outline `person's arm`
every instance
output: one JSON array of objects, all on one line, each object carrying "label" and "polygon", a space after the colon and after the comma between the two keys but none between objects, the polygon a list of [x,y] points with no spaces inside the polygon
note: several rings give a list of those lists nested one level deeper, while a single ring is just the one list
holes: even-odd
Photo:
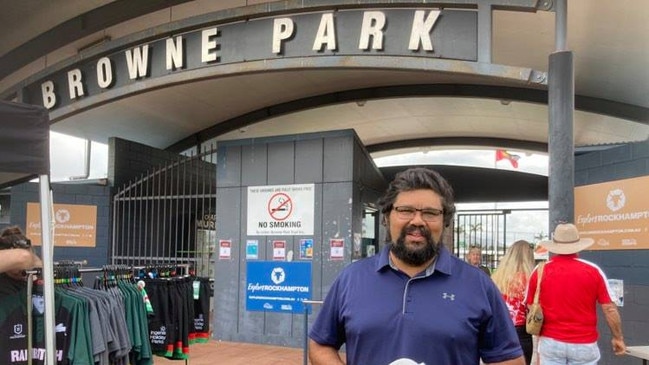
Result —
[{"label": "person's arm", "polygon": [[333,347],[319,344],[311,339],[309,339],[309,359],[312,365],[344,365],[345,363],[341,358],[337,350]]},{"label": "person's arm", "polygon": [[24,270],[42,266],[41,260],[30,250],[19,248],[11,249],[0,250],[0,273],[13,270]]},{"label": "person's arm", "polygon": [[496,363],[490,363],[490,365],[525,365],[525,360],[523,356],[520,356],[520,357],[505,361]]},{"label": "person's arm", "polygon": [[626,348],[622,332],[621,319],[617,307],[615,303],[608,303],[606,304],[602,304],[601,307],[605,318],[612,335],[612,340],[611,340],[613,351],[616,355],[625,355]]}]

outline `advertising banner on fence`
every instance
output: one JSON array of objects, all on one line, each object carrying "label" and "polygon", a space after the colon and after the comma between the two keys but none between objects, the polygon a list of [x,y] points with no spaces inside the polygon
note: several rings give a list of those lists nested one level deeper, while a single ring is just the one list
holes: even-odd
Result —
[{"label": "advertising banner on fence", "polygon": [[593,238],[596,242],[588,249],[597,250],[611,250],[644,249],[649,248],[649,196],[646,192],[649,185],[649,176],[613,181],[602,183],[575,187],[575,221],[581,236]]},{"label": "advertising banner on fence", "polygon": [[268,261],[251,261],[247,263],[246,304],[246,311],[261,311],[295,313],[304,313],[304,306],[303,301],[311,299],[312,290],[311,269],[311,262],[290,262]]}]

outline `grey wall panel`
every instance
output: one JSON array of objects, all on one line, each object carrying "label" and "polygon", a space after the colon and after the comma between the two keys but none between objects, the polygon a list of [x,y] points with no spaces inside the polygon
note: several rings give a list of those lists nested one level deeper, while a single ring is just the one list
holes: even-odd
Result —
[{"label": "grey wall panel", "polygon": [[617,163],[631,160],[632,156],[631,152],[632,150],[630,145],[625,145],[615,148],[607,149],[605,153],[602,153],[601,157],[602,161],[602,165],[616,164]]},{"label": "grey wall panel", "polygon": [[242,146],[241,155],[241,174],[242,172],[241,184],[245,186],[250,186],[267,185],[267,179],[269,166],[268,159],[268,145],[264,143],[255,143],[250,145]]},{"label": "grey wall panel", "polygon": [[357,260],[363,257],[362,232],[363,234],[363,219],[364,203],[362,200],[364,186],[359,183],[353,183],[352,185],[353,195],[352,201],[357,203],[352,205],[351,220],[351,255],[352,261]]},{"label": "grey wall panel", "polygon": [[614,171],[616,179],[626,179],[630,178],[637,177],[639,171],[645,171],[646,169],[647,161],[640,159],[625,161],[621,161],[615,164]]},{"label": "grey wall panel", "polygon": [[226,145],[222,147],[219,144],[217,156],[217,187],[224,187],[241,186],[241,147],[236,145]]},{"label": "grey wall panel", "polygon": [[329,182],[350,181],[353,176],[353,161],[354,151],[353,146],[354,142],[353,139],[348,136],[343,136],[339,137],[335,137],[324,139],[324,157],[323,174],[324,182]]},{"label": "grey wall panel", "polygon": [[360,183],[365,189],[373,189],[382,193],[387,187],[387,183],[383,175],[377,167],[369,153],[365,148],[361,141],[356,137],[354,140],[354,181]]},{"label": "grey wall panel", "polygon": [[323,181],[323,151],[324,139],[320,138],[315,139],[299,140],[295,142],[295,184],[318,182]]},{"label": "grey wall panel", "polygon": [[589,177],[588,171],[584,170],[580,170],[582,171],[575,171],[574,176],[574,182],[575,186],[588,185],[591,180]]},{"label": "grey wall panel", "polygon": [[591,169],[587,171],[587,177],[584,182],[586,184],[592,184],[605,182],[617,179],[616,178],[614,166],[609,165],[598,168]]},{"label": "grey wall panel", "polygon": [[[264,312],[248,311],[245,310],[245,301],[242,303],[244,310],[241,311],[240,322],[241,331],[236,334],[237,341],[252,342],[254,338],[266,338],[267,330],[265,323],[266,314]],[[267,342],[259,342],[262,343],[269,343]]]},{"label": "grey wall panel", "polygon": [[325,246],[323,236],[324,227],[323,210],[323,200],[324,184],[316,184],[314,190],[315,204],[314,227],[314,249],[312,263],[312,300],[319,300],[323,297],[322,292],[323,274],[323,264],[325,260],[324,251]]},{"label": "grey wall panel", "polygon": [[214,338],[226,340],[232,340],[234,335],[239,332],[239,319],[241,312],[241,304],[244,300],[241,289],[240,256],[241,239],[240,235],[241,201],[241,187],[217,187],[217,207],[216,211],[217,223],[217,240],[227,239],[232,241],[232,255],[230,260],[220,260],[217,255],[214,265],[215,280],[214,285],[214,319],[216,324],[214,328]]},{"label": "grey wall panel", "polygon": [[268,145],[268,177],[267,184],[270,185],[294,184],[295,167],[295,141],[287,141],[285,142],[279,142]]},{"label": "grey wall panel", "polygon": [[641,143],[636,143],[631,145],[632,151],[632,158],[636,159],[643,158],[649,158],[649,140],[648,140]]},{"label": "grey wall panel", "polygon": [[602,158],[602,153],[598,152],[593,152],[584,154],[575,157],[575,162],[580,164],[574,168],[578,171],[580,170],[583,171],[593,168],[599,168],[603,165]]},{"label": "grey wall panel", "polygon": [[[287,338],[292,336],[292,325],[293,319],[296,315],[281,313],[274,313],[270,312],[266,314],[266,319],[265,324],[266,334],[275,338]],[[294,341],[292,342],[296,343],[299,341]]]},{"label": "grey wall panel", "polygon": [[[350,182],[328,183],[323,186],[322,222],[323,230],[323,245],[320,254],[322,257],[322,277],[323,287],[327,287],[335,278],[338,274],[340,270],[350,262],[351,254],[352,220],[351,216],[352,210],[352,204],[353,184]],[[330,239],[344,239],[344,260],[332,260],[330,256]],[[327,293],[323,291],[323,296]]]}]

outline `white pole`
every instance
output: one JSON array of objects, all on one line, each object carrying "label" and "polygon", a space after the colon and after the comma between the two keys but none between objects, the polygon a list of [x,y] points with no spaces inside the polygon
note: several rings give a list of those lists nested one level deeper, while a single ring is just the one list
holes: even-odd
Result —
[{"label": "white pole", "polygon": [[56,365],[56,357],[55,326],[55,315],[53,260],[53,235],[52,212],[53,203],[50,191],[49,175],[39,175],[40,195],[41,227],[42,241],[42,257],[43,265],[42,272],[44,284],[45,320],[44,326],[45,334],[45,365]]},{"label": "white pole", "polygon": [[555,23],[555,51],[558,52],[567,50],[567,4],[568,0],[556,0]]}]

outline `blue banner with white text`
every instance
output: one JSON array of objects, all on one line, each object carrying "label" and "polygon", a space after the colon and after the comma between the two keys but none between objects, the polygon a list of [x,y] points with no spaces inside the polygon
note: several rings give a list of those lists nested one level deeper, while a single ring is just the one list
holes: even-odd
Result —
[{"label": "blue banner with white text", "polygon": [[247,265],[246,302],[246,310],[251,311],[285,312],[290,313],[304,313],[304,300],[310,300],[312,291],[311,268],[311,262],[289,262],[267,261],[248,261]]}]

